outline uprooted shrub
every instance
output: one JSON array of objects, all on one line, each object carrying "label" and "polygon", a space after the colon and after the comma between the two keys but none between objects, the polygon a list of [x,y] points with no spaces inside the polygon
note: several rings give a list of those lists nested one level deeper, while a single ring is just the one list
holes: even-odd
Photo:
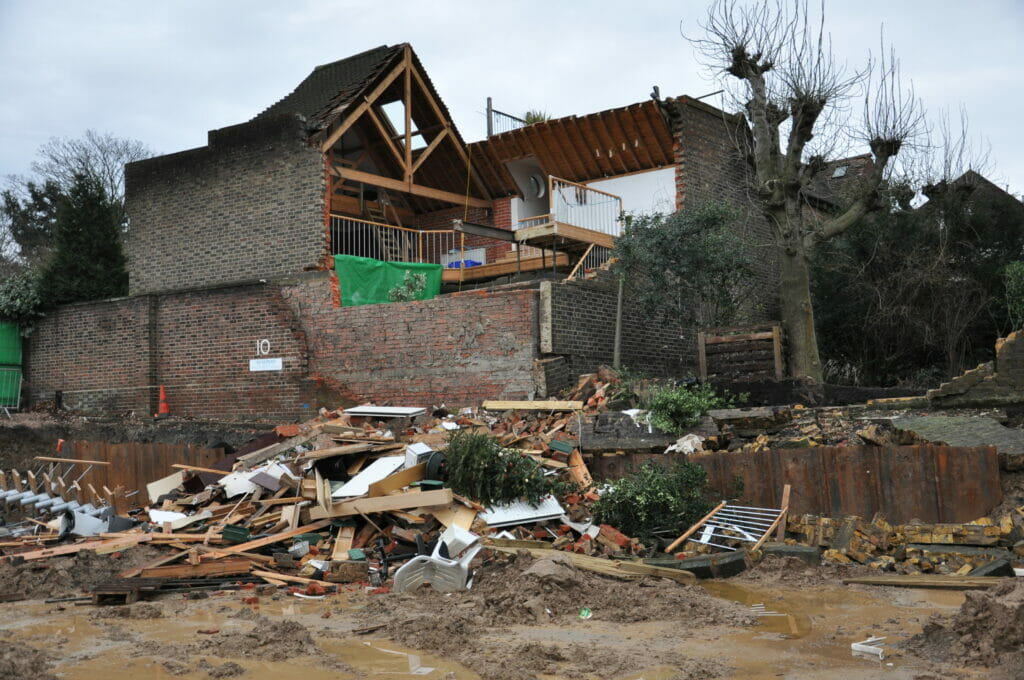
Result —
[{"label": "uprooted shrub", "polygon": [[647,546],[655,537],[672,538],[679,535],[709,511],[710,505],[706,498],[707,488],[706,472],[700,465],[686,461],[679,461],[668,465],[646,462],[625,477],[609,484],[593,507],[594,517],[597,522],[610,524],[627,535],[638,538]]},{"label": "uprooted shrub", "polygon": [[743,395],[736,397],[727,393],[719,393],[709,382],[675,387],[655,388],[646,406],[650,424],[665,432],[683,434],[686,429],[696,426],[707,411],[717,408],[733,406],[738,399],[742,400]]},{"label": "uprooted shrub", "polygon": [[551,493],[559,493],[562,487],[555,479],[545,476],[543,469],[538,462],[514,449],[504,449],[496,439],[488,435],[459,430],[452,433],[449,438],[445,465],[447,486],[455,492],[485,505],[502,504],[524,499],[534,506],[538,505],[543,497]]}]

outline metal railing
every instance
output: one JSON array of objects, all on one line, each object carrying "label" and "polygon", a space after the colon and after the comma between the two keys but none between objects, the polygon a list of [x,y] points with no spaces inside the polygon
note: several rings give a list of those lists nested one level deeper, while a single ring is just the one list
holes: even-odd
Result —
[{"label": "metal railing", "polygon": [[567,278],[578,280],[582,280],[590,278],[594,276],[596,270],[607,263],[611,257],[612,250],[606,247],[596,245],[592,244],[587,250],[581,260],[575,267]]},{"label": "metal railing", "polygon": [[0,410],[4,411],[17,410],[20,405],[20,399],[22,379],[22,369],[18,366],[4,366],[0,368]]},{"label": "metal railing", "polygon": [[411,262],[444,263],[445,256],[463,247],[461,235],[451,230],[419,230],[339,215],[331,215],[331,254],[342,254],[373,258],[388,261]]},{"label": "metal railing", "polygon": [[549,181],[549,199],[550,211],[555,221],[618,237],[621,232],[622,201],[619,196],[581,184],[550,176]]},{"label": "metal railing", "polygon": [[518,117],[494,109],[492,103],[492,97],[487,97],[487,136],[489,137],[523,127],[527,125],[526,121]]}]

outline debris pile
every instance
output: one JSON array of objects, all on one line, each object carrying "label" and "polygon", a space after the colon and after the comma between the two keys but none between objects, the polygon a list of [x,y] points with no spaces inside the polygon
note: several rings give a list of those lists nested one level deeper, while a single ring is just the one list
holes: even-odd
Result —
[{"label": "debris pile", "polygon": [[1002,515],[996,520],[986,517],[962,524],[935,524],[913,523],[902,525],[891,525],[880,515],[868,522],[854,516],[839,519],[809,515],[790,517],[788,524],[788,533],[796,538],[789,541],[824,549],[823,561],[835,564],[862,564],[878,570],[907,574],[954,574],[964,576],[1014,576],[1012,564],[1024,560],[1024,507]]},{"label": "debris pile", "polygon": [[[601,408],[606,384],[586,375],[576,392],[586,400],[527,402],[484,402],[483,408],[452,414],[443,409],[428,414],[425,409],[368,405],[336,412],[324,411],[310,422],[277,428],[276,441],[236,455],[219,469],[177,464],[175,473],[150,482],[138,493],[80,499],[83,490],[62,485],[52,458],[39,473],[11,471],[0,480],[10,536],[0,539],[0,570],[8,570],[11,600],[54,587],[54,579],[89,590],[95,603],[131,603],[152,593],[229,587],[247,589],[263,583],[306,597],[320,597],[344,584],[409,587],[428,580],[438,586],[449,575],[455,590],[468,584],[483,542],[493,549],[561,549],[575,554],[578,568],[608,571],[633,579],[638,571],[657,573],[635,559],[647,549],[639,541],[591,520],[590,506],[599,498],[578,446],[579,413],[585,402]],[[486,505],[449,487],[445,453],[454,432],[479,433],[497,442],[498,455],[529,459],[529,466],[556,495]],[[75,584],[61,561],[91,561],[89,555],[118,554],[139,545],[139,559],[106,562],[114,567],[93,571],[88,583]],[[624,572],[618,563],[596,558],[622,557],[635,571]],[[671,577],[685,581],[689,575],[676,571]]]}]

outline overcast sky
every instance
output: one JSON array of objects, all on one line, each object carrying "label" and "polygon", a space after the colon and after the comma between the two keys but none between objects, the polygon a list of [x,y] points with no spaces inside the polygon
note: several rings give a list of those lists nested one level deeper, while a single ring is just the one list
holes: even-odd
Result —
[{"label": "overcast sky", "polygon": [[[54,136],[78,136],[87,128],[141,140],[158,152],[169,153],[205,144],[207,130],[244,122],[292,90],[315,66],[383,44],[411,42],[467,142],[485,135],[485,97],[493,96],[497,108],[517,114],[533,107],[555,116],[586,113],[645,100],[656,83],[664,96],[705,94],[719,88],[696,63],[692,48],[680,35],[680,23],[691,32],[707,6],[705,0],[678,2],[613,1],[411,2],[218,1],[0,0],[0,175],[27,172],[37,146]],[[853,65],[861,64],[877,42],[881,23],[929,111],[967,106],[972,131],[991,143],[991,178],[1018,194],[1024,191],[1024,140],[1018,123],[1024,103],[1024,4],[1016,0],[861,0],[855,3],[827,1],[826,13],[836,52]]]}]

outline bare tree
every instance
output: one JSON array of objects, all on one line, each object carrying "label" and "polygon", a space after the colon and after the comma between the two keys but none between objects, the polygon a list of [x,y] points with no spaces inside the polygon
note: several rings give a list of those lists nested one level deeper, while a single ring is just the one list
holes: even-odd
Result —
[{"label": "bare tree", "polygon": [[[836,60],[824,24],[824,13],[813,17],[805,0],[778,0],[740,5],[736,0],[716,0],[708,10],[703,37],[690,39],[707,64],[717,75],[727,75],[726,84],[747,121],[750,135],[745,143],[754,167],[756,197],[771,227],[779,261],[781,320],[787,336],[790,373],[821,379],[822,369],[817,344],[809,283],[809,257],[816,244],[844,233],[866,214],[883,206],[882,190],[896,157],[923,128],[923,111],[911,88],[903,86],[898,59],[886,47],[861,70],[851,70]],[[804,188],[824,168],[826,149],[839,143],[844,136],[867,143],[874,161],[843,212],[820,219],[812,215],[805,202]],[[863,98],[863,117],[854,116],[852,104],[857,97]]]},{"label": "bare tree", "polygon": [[80,138],[52,138],[37,150],[37,160],[31,164],[32,171],[41,178],[54,180],[65,193],[74,183],[76,175],[86,175],[99,181],[110,199],[123,206],[124,198],[124,164],[154,156],[153,152],[142,141],[120,138],[108,133],[99,133],[89,128]]}]

